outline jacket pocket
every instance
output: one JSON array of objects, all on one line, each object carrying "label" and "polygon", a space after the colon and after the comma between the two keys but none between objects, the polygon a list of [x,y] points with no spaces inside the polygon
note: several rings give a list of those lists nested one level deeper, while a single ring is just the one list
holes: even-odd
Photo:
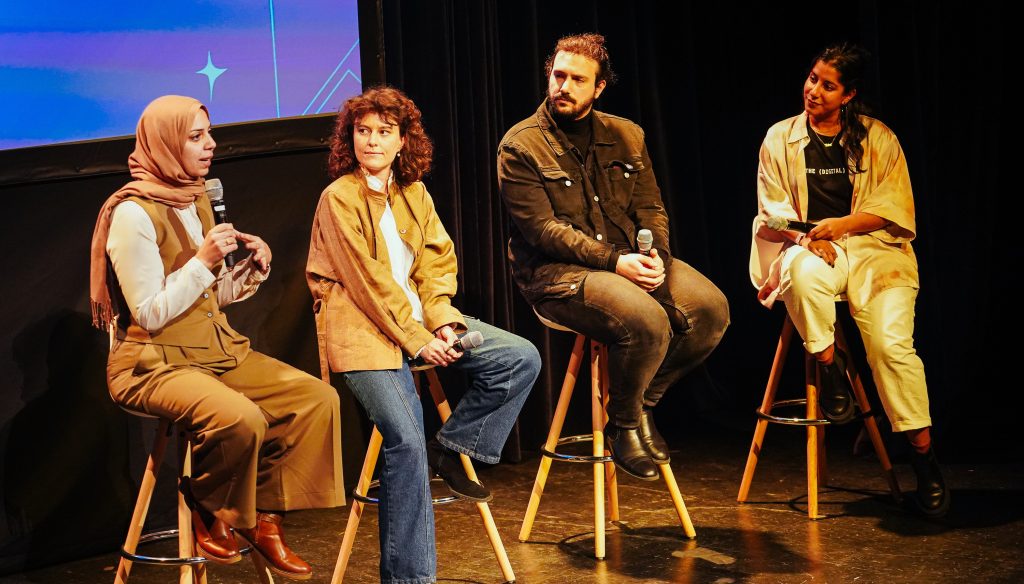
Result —
[{"label": "jacket pocket", "polygon": [[641,172],[648,172],[643,163],[642,158],[629,158],[609,160],[605,165],[605,172],[611,186],[611,201],[622,210],[627,209],[636,184]]},{"label": "jacket pocket", "polygon": [[556,218],[575,224],[579,222],[584,213],[585,206],[583,186],[578,172],[570,173],[558,166],[539,167],[539,169],[544,179],[544,187],[549,197]]}]

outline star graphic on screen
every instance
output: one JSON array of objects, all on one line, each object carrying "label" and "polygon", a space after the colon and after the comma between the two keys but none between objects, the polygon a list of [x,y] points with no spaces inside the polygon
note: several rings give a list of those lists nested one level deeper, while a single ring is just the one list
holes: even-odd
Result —
[{"label": "star graphic on screen", "polygon": [[215,82],[220,75],[227,71],[227,69],[216,67],[212,62],[211,52],[208,51],[207,65],[195,73],[208,76],[210,91],[210,101],[213,102],[213,91]]}]

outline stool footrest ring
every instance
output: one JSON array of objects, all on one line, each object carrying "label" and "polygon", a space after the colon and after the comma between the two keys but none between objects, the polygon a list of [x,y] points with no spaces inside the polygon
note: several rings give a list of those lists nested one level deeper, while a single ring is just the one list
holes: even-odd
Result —
[{"label": "stool footrest ring", "polygon": [[[352,490],[352,498],[367,504],[374,505],[379,505],[379,498],[373,497],[358,493],[356,489]],[[445,495],[447,496],[432,497],[431,501],[433,505],[441,505],[459,501],[459,497],[452,495]],[[367,492],[380,487],[380,480],[372,480],[368,486]],[[443,483],[443,479],[439,477],[432,477],[431,482],[439,481]]]},{"label": "stool footrest ring", "polygon": [[[541,454],[556,461],[567,462],[596,464],[595,463],[611,462],[612,458],[608,456],[578,455],[570,455],[548,450],[542,445],[540,449]],[[563,445],[581,442],[593,442],[593,434],[583,434],[560,438],[557,442],[556,448]]]},{"label": "stool footrest ring", "polygon": [[[820,418],[802,418],[778,416],[763,412],[759,409],[755,411],[759,418],[772,423],[801,426],[812,426],[829,425],[833,424],[829,420]],[[807,401],[804,397],[799,399],[785,400],[774,402],[771,409],[801,406],[806,406]],[[861,412],[856,415],[856,419],[863,419],[877,415],[873,411],[869,410],[865,412]]]},{"label": "stool footrest ring", "polygon": [[[127,552],[123,547],[120,550],[120,556],[134,563],[144,564],[174,566],[191,565],[196,565],[205,563],[209,560],[203,557],[165,557],[149,556]],[[173,538],[177,538],[179,533],[178,529],[171,529],[146,534],[140,537],[138,543],[139,545],[152,542]]]}]

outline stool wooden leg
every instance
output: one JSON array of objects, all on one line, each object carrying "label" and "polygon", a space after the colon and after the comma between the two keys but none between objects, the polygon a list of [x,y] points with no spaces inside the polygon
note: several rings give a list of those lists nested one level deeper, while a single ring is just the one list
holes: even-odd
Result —
[{"label": "stool wooden leg", "polygon": [[[195,541],[192,528],[192,513],[187,504],[181,489],[178,491],[178,525],[179,533],[178,537],[180,557],[195,557]],[[183,432],[179,436],[179,446],[181,465],[181,481],[188,481],[192,472],[191,440],[189,436]],[[180,567],[179,584],[206,584],[206,575],[205,564],[199,564],[194,566],[185,565]]]},{"label": "stool wooden leg", "polygon": [[[878,428],[875,417],[864,417],[865,427],[875,450],[892,495],[898,504],[902,499],[902,494],[886,449]],[[847,374],[850,378],[855,397],[862,412],[870,411],[871,407],[858,371],[852,364],[847,362]],[[849,355],[850,353],[845,335],[837,325],[836,330],[837,344]]]},{"label": "stool wooden leg", "polygon": [[[781,376],[786,355],[788,351],[794,329],[794,325],[787,315],[782,329],[762,403],[759,410],[765,414],[769,414],[773,404]],[[753,439],[748,456],[737,499],[741,503],[747,500],[768,424],[767,420],[758,418]]]},{"label": "stool wooden leg", "polygon": [[[823,517],[818,514],[818,474],[819,432],[817,426],[807,426],[807,478],[808,500],[808,516],[812,519],[817,519]],[[805,353],[805,368],[807,399],[806,408],[806,418],[817,418],[818,411],[817,363],[813,356]]]},{"label": "stool wooden leg", "polygon": [[[476,505],[492,548],[495,554],[506,582],[515,582],[515,576],[499,533],[487,503],[479,501]],[[425,371],[428,381],[429,390],[437,408],[442,423],[446,422],[451,414],[451,410],[434,368]],[[476,482],[480,482],[470,459],[466,454],[459,454],[467,477]]]},{"label": "stool wooden leg", "polygon": [[[606,487],[609,501],[609,521],[619,521],[620,517],[616,468],[614,462],[605,462]],[[607,346],[601,344],[601,368],[600,373],[601,377],[602,409],[602,426],[607,425],[608,420],[607,407],[610,397],[609,389],[610,385]],[[610,451],[605,447],[604,456],[610,456]]]},{"label": "stool wooden leg", "polygon": [[[331,582],[333,584],[341,584],[351,555],[358,527],[365,504],[354,496],[351,500],[351,507],[336,565]],[[382,443],[382,433],[374,426],[369,442],[363,465],[356,488],[356,494],[365,496],[368,490],[379,454]]]},{"label": "stool wooden leg", "polygon": [[[575,385],[583,357],[585,337],[581,335],[577,335],[559,397],[544,447],[548,452],[554,452],[557,446]],[[540,464],[521,529],[519,535],[519,540],[524,542],[529,539],[552,462],[551,457],[541,456]]]},{"label": "stool wooden leg", "polygon": [[[601,365],[600,344],[592,341],[591,346],[591,405],[593,440],[593,456],[598,457],[605,455],[603,428],[604,428],[604,410],[602,402],[600,369]],[[604,490],[605,464],[597,461],[594,465],[594,494],[595,558],[604,560],[605,554],[605,495]]]},{"label": "stool wooden leg", "polygon": [[658,464],[661,475],[665,482],[681,524],[687,537],[691,539],[696,538],[696,533],[669,463]]},{"label": "stool wooden leg", "polygon": [[[129,553],[135,553],[144,525],[155,486],[158,472],[162,463],[169,437],[170,424],[169,420],[161,419],[158,425],[154,442],[141,483],[137,500],[123,549]],[[132,562],[122,557],[120,559],[114,584],[126,584],[132,567]]]}]

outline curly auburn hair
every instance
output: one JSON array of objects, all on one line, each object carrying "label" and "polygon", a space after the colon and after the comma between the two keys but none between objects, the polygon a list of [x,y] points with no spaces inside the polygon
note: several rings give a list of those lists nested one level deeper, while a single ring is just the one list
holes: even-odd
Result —
[{"label": "curly auburn hair", "polygon": [[421,113],[413,101],[398,89],[384,86],[368,90],[362,94],[348,99],[338,114],[331,139],[328,166],[330,176],[335,179],[350,173],[360,167],[353,147],[353,129],[355,124],[368,114],[376,113],[382,120],[398,127],[399,134],[405,141],[400,153],[392,165],[394,180],[401,186],[407,186],[421,179],[429,170],[432,158],[433,146],[423,127]]},{"label": "curly auburn hair", "polygon": [[617,76],[612,69],[609,54],[605,44],[605,36],[594,33],[586,33],[582,34],[566,36],[559,39],[554,49],[545,62],[545,78],[550,78],[555,58],[560,51],[581,55],[595,61],[598,65],[598,71],[596,77],[595,84],[605,80],[608,85],[612,85],[617,80]]}]

